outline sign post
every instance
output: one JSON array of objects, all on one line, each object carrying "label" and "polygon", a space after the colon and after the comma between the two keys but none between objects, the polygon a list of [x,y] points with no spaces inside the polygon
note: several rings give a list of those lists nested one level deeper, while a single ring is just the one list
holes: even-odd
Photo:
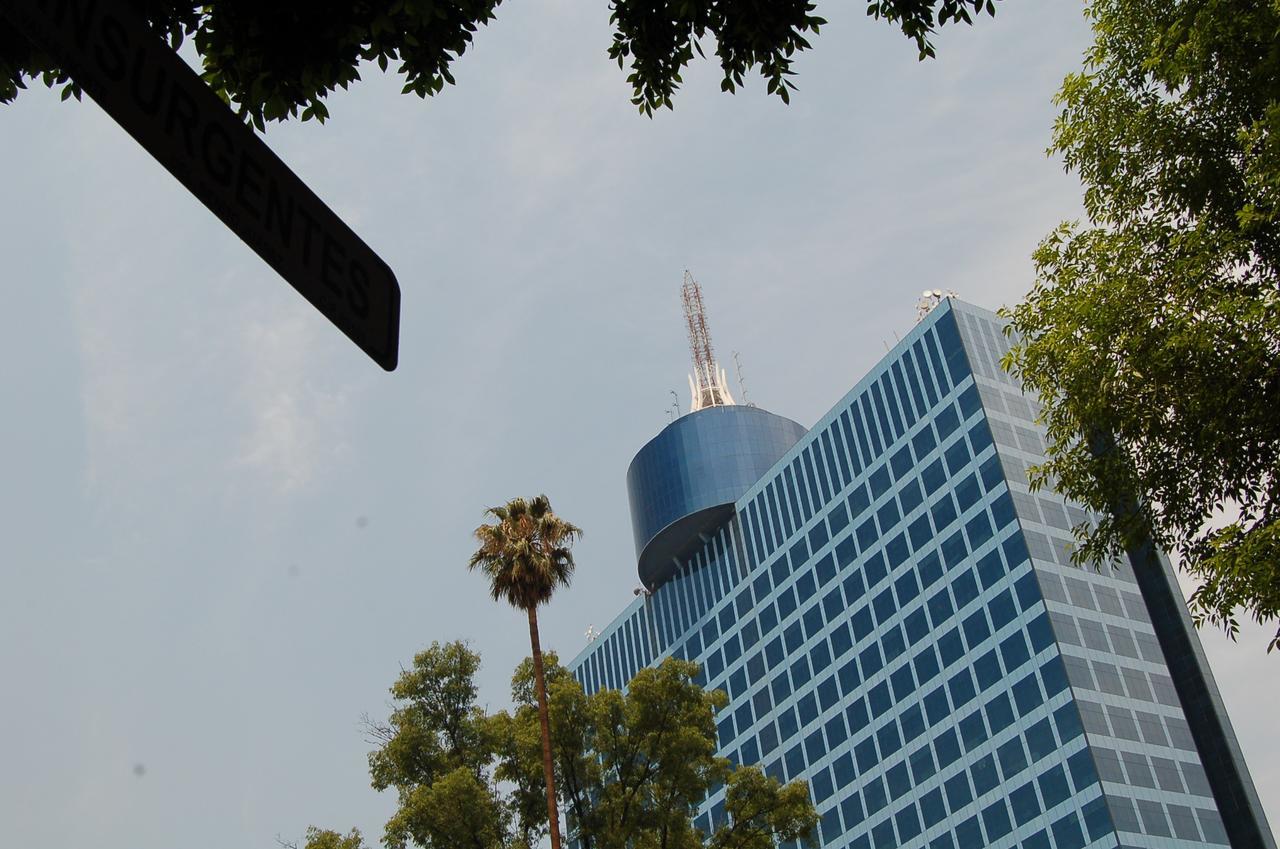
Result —
[{"label": "sign post", "polygon": [[327,206],[266,145],[123,0],[0,0],[0,13],[21,32],[54,55],[71,78],[160,163],[303,296],[386,371],[395,369],[398,356],[400,288],[391,268]]}]

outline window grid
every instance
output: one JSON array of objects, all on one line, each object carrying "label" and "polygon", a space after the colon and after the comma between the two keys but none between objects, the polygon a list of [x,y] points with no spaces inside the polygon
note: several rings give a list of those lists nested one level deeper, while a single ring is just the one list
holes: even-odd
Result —
[{"label": "window grid", "polygon": [[[730,692],[731,707],[717,717],[722,752],[741,762],[758,762],[778,778],[806,777],[817,802],[825,846],[871,847],[889,839],[904,846],[1019,845],[1079,849],[1127,827],[1167,829],[1178,838],[1214,840],[1212,800],[1186,793],[1175,799],[1120,796],[1093,764],[1101,737],[1092,707],[1119,707],[1167,720],[1173,715],[1160,704],[1128,699],[1118,706],[1077,685],[1067,660],[1112,664],[1127,688],[1124,669],[1140,672],[1154,695],[1160,664],[1137,656],[1148,623],[1129,623],[1124,594],[1114,595],[1116,611],[1084,610],[1040,595],[1043,576],[1061,568],[1039,539],[1062,540],[1065,528],[1039,524],[1053,509],[1039,505],[1031,526],[1024,484],[1004,476],[1010,462],[1034,462],[1044,440],[1021,437],[1012,414],[1034,415],[1033,407],[994,387],[999,344],[972,341],[978,321],[955,309],[918,329],[893,360],[865,380],[742,499],[736,517],[643,606],[626,614],[650,625],[659,645],[640,650],[637,663],[676,653],[703,663],[706,683]],[[1064,616],[1103,627],[1100,648],[1058,643]],[[1124,755],[1143,755],[1155,774],[1147,740],[1104,739]],[[708,826],[724,815],[721,790],[703,804],[698,822]],[[617,663],[614,635],[604,649],[589,652],[585,680],[602,655]],[[704,595],[686,612],[679,607],[701,572]],[[1174,764],[1182,783],[1193,754],[1162,760]],[[1106,729],[1133,733],[1118,713]]]}]

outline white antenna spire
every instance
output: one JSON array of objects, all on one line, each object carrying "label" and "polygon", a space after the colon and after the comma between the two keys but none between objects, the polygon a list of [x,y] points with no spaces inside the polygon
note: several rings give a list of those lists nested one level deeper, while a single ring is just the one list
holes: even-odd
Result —
[{"label": "white antenna spire", "polygon": [[700,286],[686,269],[681,292],[693,364],[693,373],[688,377],[691,394],[691,412],[713,406],[732,405],[736,403],[729,393],[725,372],[715,362]]}]

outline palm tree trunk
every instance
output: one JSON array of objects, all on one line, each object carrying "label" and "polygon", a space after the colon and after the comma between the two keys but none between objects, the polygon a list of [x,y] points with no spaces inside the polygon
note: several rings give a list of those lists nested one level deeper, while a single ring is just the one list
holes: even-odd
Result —
[{"label": "palm tree trunk", "polygon": [[551,750],[548,707],[543,666],[536,615],[536,607],[529,607],[528,612],[529,626],[541,731],[545,780],[550,831],[551,849],[560,849],[560,837],[553,765]]}]

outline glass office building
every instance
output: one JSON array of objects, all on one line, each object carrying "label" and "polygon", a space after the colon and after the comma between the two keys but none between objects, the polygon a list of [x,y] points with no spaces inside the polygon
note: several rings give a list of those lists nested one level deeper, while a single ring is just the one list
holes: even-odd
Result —
[{"label": "glass office building", "polygon": [[[1027,486],[1026,469],[1043,458],[1044,438],[1035,421],[1036,407],[997,365],[1008,345],[996,315],[947,299],[928,316],[810,430],[752,407],[713,407],[683,416],[642,449],[627,476],[641,577],[647,589],[569,664],[586,691],[622,687],[638,669],[673,655],[699,662],[706,686],[725,690],[731,701],[718,716],[719,752],[737,763],[758,764],[779,780],[806,779],[821,820],[816,845],[854,849],[1209,847],[1276,847],[1167,562],[1156,552],[1136,551],[1120,567],[1099,572],[1070,565],[1070,527],[1089,518],[1079,506]],[[703,803],[697,821],[706,831],[724,817],[722,789]]]}]

